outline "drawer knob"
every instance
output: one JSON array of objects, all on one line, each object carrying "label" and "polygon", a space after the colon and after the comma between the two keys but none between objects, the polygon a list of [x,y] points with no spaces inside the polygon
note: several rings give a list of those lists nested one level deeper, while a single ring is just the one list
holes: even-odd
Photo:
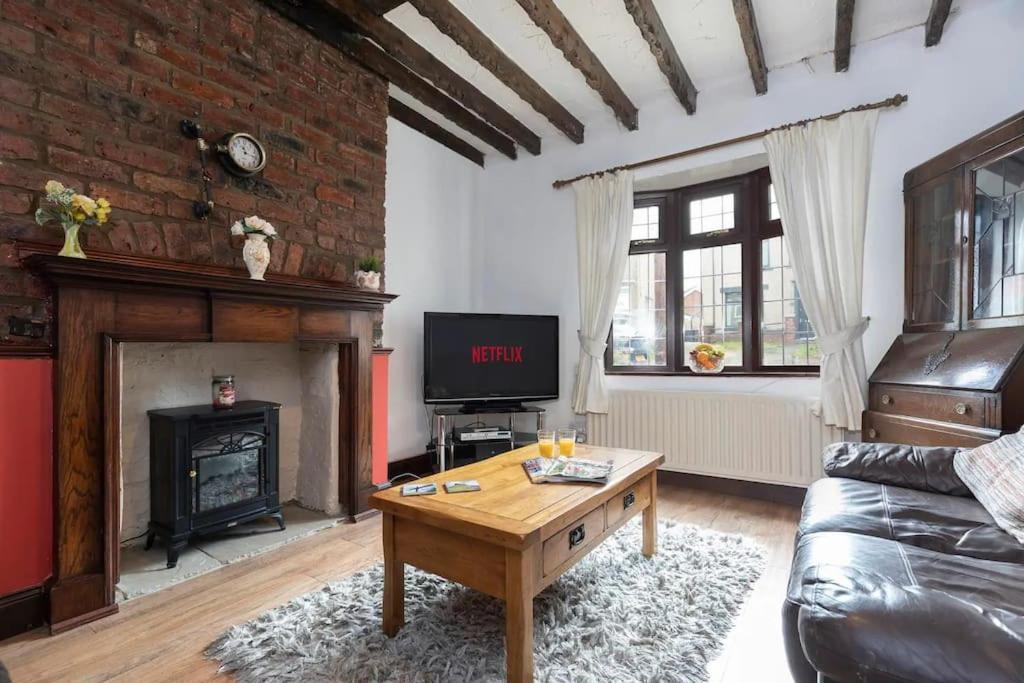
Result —
[{"label": "drawer knob", "polygon": [[569,534],[569,548],[572,549],[574,548],[584,541],[586,536],[585,525],[581,523],[579,526],[571,530]]},{"label": "drawer knob", "polygon": [[868,433],[869,437],[873,439],[877,437],[878,435],[877,431],[873,428],[869,428]]},{"label": "drawer knob", "polygon": [[197,474],[196,470],[192,469],[190,469],[188,474],[190,478],[196,478]]},{"label": "drawer knob", "polygon": [[967,404],[961,402],[954,405],[954,409],[957,415],[966,415],[969,410]]},{"label": "drawer knob", "polygon": [[635,504],[635,494],[632,490],[623,497],[623,509],[627,509],[631,507]]},{"label": "drawer knob", "polygon": [[892,399],[890,395],[886,394],[882,394],[881,397],[881,403],[884,405],[889,405],[892,403]]}]

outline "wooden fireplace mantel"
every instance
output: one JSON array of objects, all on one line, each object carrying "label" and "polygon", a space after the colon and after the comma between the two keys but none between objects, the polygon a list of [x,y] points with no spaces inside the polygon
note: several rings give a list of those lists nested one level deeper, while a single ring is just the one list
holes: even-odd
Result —
[{"label": "wooden fireplace mantel", "polygon": [[268,275],[266,281],[253,281],[241,270],[92,250],[84,260],[56,256],[53,245],[20,243],[16,250],[24,266],[53,285],[55,302],[54,443],[54,498],[55,550],[53,579],[49,585],[50,631],[59,632],[117,611],[114,589],[118,580],[119,564],[121,344],[127,342],[322,342],[337,344],[339,393],[339,497],[344,515],[352,521],[369,509],[367,499],[373,490],[371,440],[372,314],[396,297],[332,282]]},{"label": "wooden fireplace mantel", "polygon": [[90,283],[108,288],[126,287],[137,290],[140,286],[191,291],[198,290],[216,294],[252,297],[259,299],[334,306],[354,310],[378,310],[397,296],[336,282],[272,274],[267,274],[265,281],[252,281],[244,270],[212,265],[196,264],[143,256],[90,249],[88,259],[65,258],[56,255],[57,247],[50,245],[23,242],[17,245],[18,256],[25,266],[56,284]]}]

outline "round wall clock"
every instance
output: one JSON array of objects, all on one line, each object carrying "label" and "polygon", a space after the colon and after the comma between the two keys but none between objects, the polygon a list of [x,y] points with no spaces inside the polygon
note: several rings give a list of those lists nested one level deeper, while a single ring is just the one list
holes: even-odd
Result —
[{"label": "round wall clock", "polygon": [[220,156],[221,161],[227,171],[238,176],[250,176],[260,172],[267,164],[267,153],[265,147],[254,137],[246,133],[234,133],[226,135],[216,148]]}]

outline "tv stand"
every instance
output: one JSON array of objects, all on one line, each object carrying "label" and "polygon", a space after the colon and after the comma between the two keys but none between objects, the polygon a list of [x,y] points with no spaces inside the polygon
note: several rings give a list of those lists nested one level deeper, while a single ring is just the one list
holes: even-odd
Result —
[{"label": "tv stand", "polygon": [[467,403],[462,405],[459,409],[459,414],[473,415],[478,414],[504,414],[509,413],[532,412],[529,408],[525,406],[520,402],[496,403],[488,403],[480,402],[478,403]]},{"label": "tv stand", "polygon": [[454,462],[454,444],[448,437],[450,423],[458,416],[475,415],[498,415],[507,416],[509,429],[512,435],[511,447],[515,449],[515,419],[517,415],[530,414],[535,416],[537,431],[543,429],[546,410],[540,407],[520,404],[482,404],[478,403],[458,406],[435,406],[433,410],[438,468],[439,473],[446,471],[449,458]]}]

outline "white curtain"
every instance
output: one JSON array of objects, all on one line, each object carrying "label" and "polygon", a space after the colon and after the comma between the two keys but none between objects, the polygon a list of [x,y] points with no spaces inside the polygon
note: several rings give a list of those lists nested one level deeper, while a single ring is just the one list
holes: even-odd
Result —
[{"label": "white curtain", "polygon": [[582,179],[573,184],[576,198],[576,220],[580,315],[580,328],[578,332],[580,354],[573,396],[574,413],[608,413],[608,399],[604,371],[604,353],[618,294],[623,281],[631,234],[633,203],[633,174],[629,170]]},{"label": "white curtain", "polygon": [[822,120],[770,133],[765,139],[772,180],[802,302],[817,333],[821,350],[821,393],[822,413],[826,424],[860,431],[867,383],[862,337],[870,321],[862,313],[863,258],[867,203],[874,135],[878,116],[878,109],[846,114],[834,120]]}]

